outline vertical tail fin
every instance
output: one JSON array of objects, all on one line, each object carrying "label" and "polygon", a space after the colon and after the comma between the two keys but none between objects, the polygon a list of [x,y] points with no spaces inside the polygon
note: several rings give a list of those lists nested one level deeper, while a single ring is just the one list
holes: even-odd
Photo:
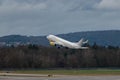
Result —
[{"label": "vertical tail fin", "polygon": [[83,37],[81,40],[76,43],[81,46],[82,46],[83,42]]},{"label": "vertical tail fin", "polygon": [[84,41],[83,37],[81,40],[76,43],[81,46],[84,44],[88,43],[88,40]]}]

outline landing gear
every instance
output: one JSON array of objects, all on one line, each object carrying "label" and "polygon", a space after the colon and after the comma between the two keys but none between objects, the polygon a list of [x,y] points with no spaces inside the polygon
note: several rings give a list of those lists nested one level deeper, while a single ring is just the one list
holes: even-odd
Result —
[{"label": "landing gear", "polygon": [[59,45],[57,48],[60,49]]},{"label": "landing gear", "polygon": [[57,46],[55,43],[55,48]]},{"label": "landing gear", "polygon": [[58,48],[59,50],[61,47],[59,45],[55,44],[54,46]]},{"label": "landing gear", "polygon": [[67,47],[65,47],[65,49],[70,49]]}]

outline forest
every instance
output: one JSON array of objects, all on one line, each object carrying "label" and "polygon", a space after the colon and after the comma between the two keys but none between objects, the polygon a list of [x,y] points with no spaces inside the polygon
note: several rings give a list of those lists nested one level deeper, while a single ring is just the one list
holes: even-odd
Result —
[{"label": "forest", "polygon": [[13,46],[9,47],[0,47],[0,69],[19,69],[40,69],[57,68],[66,68],[70,69],[75,68],[105,68],[103,67],[112,68],[119,68],[120,66],[120,49],[119,47],[107,46],[109,47],[99,46],[96,44],[93,45],[88,47],[90,48],[86,50],[80,50],[66,49],[64,48],[58,49],[55,47],[49,47],[33,45],[18,46],[16,47]]}]

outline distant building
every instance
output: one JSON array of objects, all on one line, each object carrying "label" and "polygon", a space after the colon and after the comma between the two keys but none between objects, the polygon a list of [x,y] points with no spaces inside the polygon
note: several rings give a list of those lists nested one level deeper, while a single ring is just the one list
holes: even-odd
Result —
[{"label": "distant building", "polygon": [[0,42],[0,47],[6,46],[6,42]]}]

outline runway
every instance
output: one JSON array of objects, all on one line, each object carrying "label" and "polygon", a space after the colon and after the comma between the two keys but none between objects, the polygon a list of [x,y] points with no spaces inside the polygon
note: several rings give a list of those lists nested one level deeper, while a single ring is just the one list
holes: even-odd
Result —
[{"label": "runway", "polygon": [[120,76],[71,76],[57,77],[20,77],[16,76],[18,77],[10,76],[0,76],[0,80],[120,80]]}]

